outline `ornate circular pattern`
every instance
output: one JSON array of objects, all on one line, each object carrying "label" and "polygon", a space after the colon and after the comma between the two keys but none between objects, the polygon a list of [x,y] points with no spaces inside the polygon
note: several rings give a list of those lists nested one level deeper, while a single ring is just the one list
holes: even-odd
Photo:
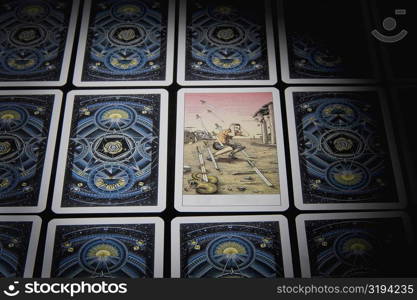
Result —
[{"label": "ornate circular pattern", "polygon": [[110,41],[117,45],[128,46],[137,46],[141,44],[145,40],[147,36],[146,31],[140,26],[133,24],[122,24],[116,26],[111,29],[108,36]]},{"label": "ornate circular pattern", "polygon": [[370,235],[364,232],[356,231],[352,231],[354,232],[349,232],[337,238],[334,244],[335,253],[338,258],[345,263],[349,265],[358,267],[369,266],[371,261],[373,260],[374,252],[377,244],[375,239]]},{"label": "ornate circular pattern", "polygon": [[79,251],[79,261],[83,269],[92,274],[108,274],[120,270],[126,263],[128,256],[128,251],[125,245],[116,239],[105,237],[94,239],[84,244]]},{"label": "ornate circular pattern", "polygon": [[130,72],[134,72],[138,70],[144,66],[147,60],[141,52],[131,48],[127,48],[125,49],[117,49],[112,52],[108,54],[104,62],[107,68],[116,72],[123,72],[124,74],[128,71]]},{"label": "ornate circular pattern", "polygon": [[208,262],[214,267],[219,270],[226,271],[238,270],[242,270],[252,264],[255,259],[255,248],[250,241],[241,237],[235,236],[225,236],[212,240],[207,247],[207,254]]},{"label": "ornate circular pattern", "polygon": [[321,119],[329,126],[333,128],[341,128],[350,126],[359,118],[358,113],[354,107],[346,103],[340,101],[335,103],[333,99],[332,104],[330,104],[321,106],[318,111]]},{"label": "ornate circular pattern", "polygon": [[326,173],[326,177],[329,183],[330,184],[337,189],[345,191],[355,191],[360,189],[369,184],[370,176],[368,171],[364,167],[357,163],[347,161],[349,162],[338,162],[332,165],[328,168]]},{"label": "ornate circular pattern", "polygon": [[0,161],[4,163],[8,163],[13,161],[20,157],[24,150],[24,141],[18,136],[13,135],[9,134],[2,134],[4,135],[0,135]]},{"label": "ornate circular pattern", "polygon": [[23,109],[16,106],[3,106],[1,107],[0,108],[0,132],[12,132],[18,130],[23,127],[26,123],[28,119],[28,113]]},{"label": "ornate circular pattern", "polygon": [[118,19],[122,21],[136,21],[140,19],[146,14],[147,10],[147,9],[144,4],[136,1],[124,1],[124,2],[113,6],[112,9],[112,15],[117,19]]},{"label": "ornate circular pattern", "polygon": [[345,159],[352,158],[356,158],[362,154],[365,147],[365,143],[359,135],[352,131],[340,130],[334,131],[329,131],[322,137],[321,142],[322,148],[326,153],[332,157]]},{"label": "ornate circular pattern", "polygon": [[311,62],[314,66],[323,71],[323,69],[327,71],[337,71],[341,67],[342,61],[341,57],[333,54],[329,51],[324,51],[320,48],[316,48],[312,50],[311,55]]},{"label": "ornate circular pattern", "polygon": [[25,25],[17,28],[10,34],[10,38],[11,42],[18,46],[25,47],[30,47],[35,45],[39,45],[41,43],[46,39],[47,33],[45,29],[38,25]]},{"label": "ornate circular pattern", "polygon": [[16,49],[12,50],[5,54],[4,63],[4,67],[9,71],[14,74],[18,73],[20,74],[31,71],[39,67],[42,61],[41,56],[36,50],[32,49]]},{"label": "ornate circular pattern", "polygon": [[211,51],[208,55],[208,64],[213,68],[223,73],[233,73],[243,68],[248,63],[248,59],[246,55],[241,51],[237,49],[233,48],[221,48],[219,49],[215,49]]},{"label": "ornate circular pattern", "polygon": [[104,197],[124,192],[130,189],[134,184],[134,173],[132,169],[120,164],[106,164],[98,167],[91,171],[88,182],[89,188],[95,192],[104,196]]},{"label": "ornate circular pattern", "polygon": [[2,164],[0,164],[0,197],[2,193],[7,193],[12,190],[17,186],[18,182],[19,175],[17,171],[12,167],[8,165]]},{"label": "ornate circular pattern", "polygon": [[135,150],[135,143],[130,137],[123,135],[116,135],[108,135],[102,136],[95,140],[92,147],[95,157],[105,162],[107,161],[114,162],[120,162],[127,158],[131,157]]},{"label": "ornate circular pattern", "polygon": [[96,114],[96,121],[99,127],[100,127],[106,131],[113,130],[118,130],[116,131],[124,130],[130,128],[134,123],[137,117],[137,115],[135,111],[127,106],[117,104],[110,107],[105,107],[99,110]]},{"label": "ornate circular pattern", "polygon": [[34,2],[24,4],[20,6],[16,9],[16,14],[19,19],[30,22],[33,22],[41,20],[45,18],[49,15],[50,10],[49,6],[45,3],[42,3],[41,1],[32,1]]},{"label": "ornate circular pattern", "polygon": [[226,45],[235,45],[241,43],[246,37],[245,31],[237,25],[233,24],[229,24],[225,23],[226,24],[219,24],[210,28],[207,33],[207,37],[210,42],[216,45],[222,46]]},{"label": "ornate circular pattern", "polygon": [[227,5],[219,5],[217,6],[213,6],[209,7],[208,12],[209,15],[214,18],[218,20],[231,20],[235,19],[239,17],[239,12],[234,7]]}]

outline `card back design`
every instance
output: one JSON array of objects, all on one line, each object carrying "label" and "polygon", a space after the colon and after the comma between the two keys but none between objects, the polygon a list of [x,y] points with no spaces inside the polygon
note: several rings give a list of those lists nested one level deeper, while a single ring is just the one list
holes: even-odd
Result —
[{"label": "card back design", "polygon": [[[344,217],[340,213],[340,217],[334,218],[330,215],[325,215],[311,219],[307,218],[300,226],[305,226],[305,230],[306,246],[308,253],[309,260],[301,263],[308,264],[309,268],[305,265],[302,266],[303,276],[312,277],[378,277],[393,276],[402,270],[404,259],[398,257],[399,251],[398,245],[406,246],[409,242],[408,231],[405,227],[403,218],[399,216],[393,216],[379,217],[370,213],[367,218],[356,218],[352,213],[350,217]],[[390,261],[389,257],[394,256],[398,258]],[[407,256],[406,250],[403,257]]]},{"label": "card back design", "polygon": [[125,278],[153,278],[154,262],[155,232],[155,224],[126,224],[102,225],[98,224],[96,225],[60,225],[56,228],[51,277],[54,278]]},{"label": "card back design", "polygon": [[286,210],[285,164],[284,151],[280,146],[283,139],[281,126],[279,96],[277,91],[273,89],[186,89],[179,92],[179,96],[177,132],[177,163],[176,208],[182,210],[205,210],[220,211],[224,209],[237,210]]},{"label": "card back design", "polygon": [[35,219],[31,217],[24,216],[20,217],[10,217],[0,216],[0,278],[14,278],[31,277],[33,272],[33,265],[35,260],[40,224],[40,219]]},{"label": "card back design", "polygon": [[90,94],[75,94],[72,104],[67,105],[68,120],[72,117],[72,121],[68,122],[63,139],[69,137],[67,141],[68,145],[62,144],[60,155],[67,157],[62,162],[62,175],[55,198],[57,211],[74,208],[77,212],[101,212],[108,211],[129,212],[136,209],[162,209],[162,195],[164,191],[164,170],[166,130],[160,127],[166,128],[161,119],[161,114],[166,118],[166,99],[158,92],[139,94],[127,92],[120,94],[109,91],[105,95],[91,90]]},{"label": "card back design", "polygon": [[249,81],[253,82],[260,81],[274,81],[270,73],[275,71],[270,55],[274,56],[273,36],[269,31],[267,23],[271,20],[268,9],[269,2],[261,1],[256,6],[239,1],[216,1],[208,3],[203,1],[183,1],[182,18],[181,22],[185,22],[184,27],[180,26],[181,34],[185,35],[185,45],[180,44],[180,53],[185,51],[184,56],[185,67],[184,74],[179,74],[187,84],[194,82],[198,83],[214,81],[221,81],[228,84],[234,81]]},{"label": "card back design", "polygon": [[342,208],[351,205],[358,210],[364,204],[382,208],[386,206],[401,206],[395,178],[387,131],[392,129],[386,126],[380,93],[376,90],[348,91],[317,91],[309,92],[307,87],[306,91],[298,90],[288,91],[292,96],[293,101],[289,100],[289,109],[294,112],[295,129],[291,138],[296,138],[297,142],[292,151],[297,150],[298,164],[294,166],[297,170],[296,180],[302,182],[296,190],[296,201],[300,202],[299,207],[313,207],[318,204],[323,209]]},{"label": "card back design", "polygon": [[39,94],[29,92],[17,95],[13,91],[0,93],[0,207],[5,211],[22,212],[34,209],[42,210],[46,201],[54,149],[58,118],[52,114],[59,114],[60,100],[54,92]]},{"label": "card back design", "polygon": [[61,1],[43,0],[31,1],[27,0],[21,1],[1,1],[0,26],[0,85],[9,85],[13,83],[33,85],[40,82],[45,85],[54,85],[65,84],[68,68],[78,6],[78,1]]},{"label": "card back design", "polygon": [[84,16],[85,34],[81,36],[79,52],[79,61],[76,73],[76,85],[88,85],[98,83],[125,82],[126,84],[138,82],[145,84],[155,81],[160,82],[167,81],[172,71],[172,50],[170,54],[172,40],[173,24],[169,24],[173,8],[169,6],[172,1],[166,0],[159,1],[144,0],[91,0],[86,2],[86,12]]},{"label": "card back design", "polygon": [[369,82],[377,80],[375,66],[376,60],[371,50],[372,44],[367,9],[363,2],[358,0],[350,1],[340,1],[336,2],[328,0],[320,1],[295,1],[279,0],[278,14],[281,56],[282,78],[286,83],[313,84],[326,83],[330,84],[335,83],[343,84],[344,83]]},{"label": "card back design", "polygon": [[279,222],[254,222],[238,223],[232,223],[180,224],[181,278],[273,278],[284,277],[283,257],[280,240]]}]

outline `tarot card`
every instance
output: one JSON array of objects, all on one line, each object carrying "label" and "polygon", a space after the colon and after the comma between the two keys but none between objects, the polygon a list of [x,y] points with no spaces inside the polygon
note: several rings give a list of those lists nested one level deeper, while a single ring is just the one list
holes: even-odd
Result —
[{"label": "tarot card", "polygon": [[42,220],[36,216],[0,216],[0,278],[29,278],[33,276],[33,272],[35,261],[38,243]]},{"label": "tarot card", "polygon": [[119,213],[160,212],[165,209],[166,177],[168,92],[161,90],[132,90],[106,90],[72,91],[67,98],[56,182],[52,208],[57,213]]},{"label": "tarot card", "polygon": [[176,160],[175,208],[179,211],[189,212],[194,211],[283,211],[288,209],[288,196],[280,103],[278,90],[271,88],[244,88],[212,89],[183,89],[178,92]]},{"label": "tarot card", "polygon": [[42,278],[158,278],[163,276],[164,222],[159,218],[97,218],[93,219],[55,219],[49,223],[48,228],[42,274]]},{"label": "tarot card", "polygon": [[293,277],[293,270],[287,218],[277,215],[275,216],[245,216],[201,217],[186,217],[173,219],[171,226],[171,277],[177,278],[270,278]]},{"label": "tarot card", "polygon": [[403,208],[407,204],[399,161],[388,110],[384,95],[379,89],[368,87],[353,88],[345,87],[324,88],[320,87],[302,87],[286,89],[286,97],[295,204],[300,210],[342,210]]},{"label": "tarot card", "polygon": [[61,86],[66,83],[70,63],[79,6],[79,0],[64,1],[44,0],[33,1],[29,0],[0,0],[0,86]]},{"label": "tarot card", "polygon": [[405,270],[403,263],[408,259],[407,247],[411,242],[411,229],[408,218],[403,212],[389,212],[387,213],[355,213],[325,214],[310,214],[298,216],[296,220],[302,275],[304,277],[372,277],[376,278],[383,277],[395,277]]},{"label": "tarot card", "polygon": [[163,0],[159,1],[147,0],[85,0],[84,11],[74,81],[75,86],[96,86],[100,87],[104,85],[121,86],[166,86],[172,84],[175,23],[175,0]]},{"label": "tarot card", "polygon": [[277,81],[275,51],[271,12],[271,5],[269,0],[262,0],[255,4],[247,2],[234,0],[193,1],[181,0],[179,26],[178,57],[178,83],[182,85],[194,86],[227,85],[274,85]]},{"label": "tarot card", "polygon": [[376,46],[375,42],[370,34],[369,13],[364,1],[356,0],[333,1],[329,0],[312,0],[308,1],[300,0],[279,0],[278,10],[279,26],[279,39],[282,75],[282,80],[287,83],[294,84],[344,84],[353,83],[376,82],[378,72],[376,68],[378,64],[372,47]]},{"label": "tarot card", "polygon": [[370,0],[371,6],[374,16],[373,29],[372,33],[382,50],[383,64],[389,80],[399,82],[404,82],[415,83],[417,80],[417,62],[412,58],[415,54],[415,46],[417,41],[414,35],[410,31],[417,26],[416,20],[411,12],[406,9],[410,7],[410,1],[406,0],[397,0],[395,7],[383,1]]},{"label": "tarot card", "polygon": [[39,213],[45,209],[47,200],[59,120],[62,96],[62,92],[55,90],[29,90],[27,91],[0,91],[0,209],[2,213]]}]

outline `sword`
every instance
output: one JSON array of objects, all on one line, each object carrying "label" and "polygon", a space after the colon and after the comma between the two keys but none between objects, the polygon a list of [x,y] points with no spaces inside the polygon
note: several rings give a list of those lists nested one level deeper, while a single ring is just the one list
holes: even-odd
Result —
[{"label": "sword", "polygon": [[204,141],[205,148],[206,148],[212,161],[214,166],[217,171],[221,171],[220,170],[218,166],[217,162],[211,150],[207,145],[207,143],[208,142]]},{"label": "sword", "polygon": [[273,185],[263,174],[256,166],[254,162],[250,158],[248,154],[243,150],[241,152],[246,156],[248,164],[253,168],[256,173],[264,182],[268,187],[273,187]]},{"label": "sword", "polygon": [[202,178],[205,183],[209,182],[207,174],[207,169],[206,171],[203,155],[198,146],[196,148],[198,153],[199,163],[200,163],[200,167],[202,174]]}]

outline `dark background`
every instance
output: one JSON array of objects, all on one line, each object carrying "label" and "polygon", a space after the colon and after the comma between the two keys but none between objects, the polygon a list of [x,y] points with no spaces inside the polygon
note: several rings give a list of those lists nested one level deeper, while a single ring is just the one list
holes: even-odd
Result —
[{"label": "dark background", "polygon": [[[417,232],[417,197],[416,160],[414,156],[417,150],[416,142],[417,136],[415,132],[416,114],[414,100],[417,89],[417,71],[414,67],[417,61],[415,57],[417,52],[417,27],[415,23],[417,19],[417,11],[411,11],[411,5],[408,10],[409,15],[399,27],[407,27],[410,32],[407,43],[397,45],[393,48],[384,46],[373,49],[376,53],[383,70],[381,74],[382,80],[378,85],[384,88],[391,97],[389,103],[396,141],[400,154],[409,202],[407,212],[411,216],[415,232]],[[174,208],[174,190],[176,127],[176,94],[181,87],[176,83],[176,70],[177,60],[175,52],[174,69],[174,84],[168,87],[162,87],[169,91],[169,115],[168,126],[169,130],[168,151],[167,200],[167,208],[163,213],[141,214],[107,214],[57,215],[51,211],[52,198],[59,147],[56,147],[55,158],[51,180],[47,208],[41,215],[43,221],[34,273],[34,277],[40,277],[44,252],[47,224],[53,218],[79,218],[135,216],[139,217],[150,216],[159,216],[165,220],[165,238],[164,277],[170,277],[170,221],[177,216],[189,216],[208,215],[204,213],[179,213]],[[282,114],[287,164],[287,174],[289,187],[290,209],[282,214],[287,217],[289,224],[295,277],[300,277],[300,271],[297,239],[296,234],[295,217],[302,213],[294,207],[293,202],[291,172],[289,157],[288,139],[284,99],[284,90],[289,86],[280,80],[281,76],[279,61],[279,54],[277,22],[277,3],[272,0],[272,10],[273,16],[279,81],[275,86],[281,93]],[[397,8],[404,8],[413,1],[370,1],[364,0],[370,7],[377,6],[368,11],[370,24],[381,29],[381,21],[388,16],[393,16],[393,10]],[[396,245],[404,255],[393,254],[389,259],[405,266],[402,277],[417,277],[417,266],[415,257],[406,255],[416,253],[416,248],[410,248],[406,245]],[[82,5],[80,5],[77,27],[70,68],[67,84],[60,89],[64,92],[64,102],[62,106],[59,133],[61,129],[65,105],[65,97],[68,92],[77,88],[72,84],[73,71],[75,63],[77,44],[81,20]],[[393,64],[398,75],[405,74],[406,80],[392,80],[388,75]],[[211,213],[210,215],[259,215],[259,213]],[[176,25],[178,29],[178,0],[177,2]],[[26,89],[46,89],[42,86],[34,88],[30,87]],[[58,134],[57,146],[60,142],[60,135]],[[22,88],[3,88],[20,90]],[[122,86],[112,89],[124,89]],[[178,47],[176,38],[175,50]],[[387,59],[387,53],[392,56]],[[400,93],[395,92],[400,87]],[[357,45],[351,45],[353,49]]]}]

